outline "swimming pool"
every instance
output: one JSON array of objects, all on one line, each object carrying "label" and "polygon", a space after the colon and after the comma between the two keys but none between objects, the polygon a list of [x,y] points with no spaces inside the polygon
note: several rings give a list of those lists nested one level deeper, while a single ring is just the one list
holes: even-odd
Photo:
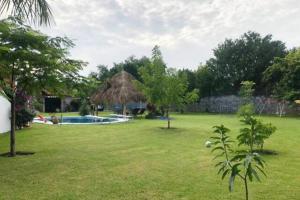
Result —
[{"label": "swimming pool", "polygon": [[[102,117],[94,116],[88,115],[90,116],[71,116],[61,117],[57,116],[58,120],[59,120],[59,124],[63,125],[68,124],[109,124],[125,122],[129,120],[128,118],[122,118],[106,117]],[[43,118],[39,117],[40,118],[36,118],[32,121],[35,123],[49,124],[53,124],[51,117],[47,117]]]}]

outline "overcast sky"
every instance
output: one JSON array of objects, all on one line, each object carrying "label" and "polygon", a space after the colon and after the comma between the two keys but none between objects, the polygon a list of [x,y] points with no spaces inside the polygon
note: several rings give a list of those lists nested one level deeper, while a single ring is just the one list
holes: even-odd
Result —
[{"label": "overcast sky", "polygon": [[84,70],[83,75],[96,70],[96,65],[101,64],[112,66],[114,62],[120,62],[132,55],[139,57],[144,55],[149,56],[154,45],[160,45],[165,60],[169,67],[196,69],[199,63],[203,63],[212,56],[212,49],[226,38],[235,38],[249,30],[255,31],[264,35],[271,33],[277,39],[284,41],[288,47],[300,46],[300,0],[87,0],[49,0],[55,19],[56,24],[49,28],[41,28],[43,32],[52,35],[67,36],[74,40],[76,46],[72,51],[72,57],[89,62],[88,67]]}]

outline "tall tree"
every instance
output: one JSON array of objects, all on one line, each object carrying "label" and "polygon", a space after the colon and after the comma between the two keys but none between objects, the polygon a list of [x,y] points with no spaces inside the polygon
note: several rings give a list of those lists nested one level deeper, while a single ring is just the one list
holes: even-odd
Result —
[{"label": "tall tree", "polygon": [[150,63],[150,62],[149,58],[145,57],[145,56],[141,58],[140,59],[133,56],[131,56],[128,58],[123,62],[116,64],[115,63],[115,67],[119,67],[123,69],[125,71],[129,73],[136,79],[139,81],[142,81],[138,71],[141,67],[146,65]]},{"label": "tall tree", "polygon": [[180,69],[182,70],[178,70],[179,77],[180,76],[185,76],[187,81],[187,88],[188,92],[189,92],[193,91],[196,87],[196,73],[194,71],[187,69]]},{"label": "tall tree", "polygon": [[284,57],[286,54],[286,48],[284,42],[273,40],[271,35],[267,35],[263,37],[259,34],[254,32],[247,32],[239,38],[235,40],[227,39],[214,50],[214,58],[211,58],[207,63],[208,68],[214,76],[215,89],[214,94],[235,94],[238,92],[241,82],[245,80],[256,82],[256,93],[263,93],[264,86],[261,81],[262,79],[262,74],[268,66],[272,65],[273,61],[275,57]]},{"label": "tall tree", "polygon": [[136,79],[139,81],[141,81],[141,76],[140,78],[139,70],[141,67],[146,65],[150,63],[150,59],[146,57],[145,56],[141,58],[136,58],[135,56],[131,56],[126,59],[126,60],[119,63],[114,63],[114,65],[113,67],[109,69],[108,66],[102,65],[98,65],[97,67],[97,71],[90,74],[90,76],[95,77],[102,82],[104,82],[115,75],[123,70],[129,73]]},{"label": "tall tree", "polygon": [[264,73],[264,80],[267,84],[267,88],[271,95],[275,96],[275,97],[283,100],[294,101],[300,99],[300,48],[293,50],[284,58],[276,58],[274,64],[267,69]]},{"label": "tall tree", "polygon": [[53,17],[50,6],[46,0],[1,0],[0,3],[0,13],[1,15],[6,14],[14,16],[31,23],[42,25],[49,25],[53,21]]},{"label": "tall tree", "polygon": [[166,75],[166,68],[160,51],[158,46],[155,46],[152,51],[152,55],[151,62],[140,69],[139,72],[143,83],[142,88],[143,91],[149,103],[154,104],[155,104],[159,103],[162,97],[165,93],[161,83],[163,83]]},{"label": "tall tree", "polygon": [[10,19],[0,21],[0,86],[2,89],[1,94],[7,98],[11,103],[11,131],[10,136],[11,140],[10,151],[11,156],[15,156],[16,152],[15,147],[15,104],[16,100],[15,96],[17,87],[25,91],[29,94],[39,93],[42,89],[46,89],[51,92],[56,93],[64,93],[68,89],[72,82],[78,80],[78,72],[86,64],[81,61],[73,60],[68,58],[69,53],[68,49],[74,46],[72,41],[65,37],[50,37],[39,32],[26,25],[21,21],[10,18]]},{"label": "tall tree", "polygon": [[158,46],[155,46],[152,51],[152,55],[151,62],[140,69],[140,75],[143,83],[139,85],[148,100],[148,103],[153,104],[161,108],[165,111],[168,124],[167,128],[170,128],[170,115],[169,117],[171,107],[174,106],[181,107],[184,103],[193,100],[198,97],[193,94],[198,92],[187,93],[187,81],[186,76],[181,75],[174,69],[167,69],[165,64],[160,50]]},{"label": "tall tree", "polygon": [[199,89],[199,96],[201,97],[205,97],[214,95],[216,93],[215,88],[215,83],[216,85],[215,78],[215,77],[211,70],[205,65],[200,65],[195,73],[195,88]]}]

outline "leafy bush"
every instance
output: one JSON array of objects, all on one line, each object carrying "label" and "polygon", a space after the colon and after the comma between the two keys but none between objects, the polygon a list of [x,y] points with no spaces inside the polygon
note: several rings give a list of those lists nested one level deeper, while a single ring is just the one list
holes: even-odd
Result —
[{"label": "leafy bush", "polygon": [[17,111],[16,114],[16,126],[18,129],[22,129],[22,128],[27,126],[29,122],[31,122],[33,119],[35,115],[34,113],[29,111],[30,110],[24,109]]},{"label": "leafy bush", "polygon": [[31,97],[26,94],[26,92],[19,90],[17,90],[16,93],[16,103],[15,107],[16,111],[16,126],[18,129],[22,129],[22,128],[27,126],[29,122],[31,122],[33,119],[35,115],[32,108],[31,104]]},{"label": "leafy bush", "polygon": [[32,100],[32,105],[34,110],[36,111],[43,112],[43,104],[41,100],[42,99],[34,98]]},{"label": "leafy bush", "polygon": [[253,88],[255,84],[254,82],[250,81],[244,81],[241,83],[241,87],[239,92],[240,98],[241,96],[242,103],[237,113],[240,116],[249,116],[254,114],[255,112],[255,108],[252,102],[253,94],[254,90]]},{"label": "leafy bush", "polygon": [[79,109],[79,114],[82,116],[89,115],[91,110],[90,111],[90,106],[86,100],[85,99],[82,103],[82,104]]},{"label": "leafy bush", "polygon": [[255,109],[253,104],[251,103],[247,104],[246,104],[239,107],[237,114],[240,118],[241,117],[251,116],[255,114],[255,110],[254,112]]},{"label": "leafy bush", "polygon": [[276,131],[276,127],[269,123],[270,124],[265,124],[261,122],[262,121],[256,119],[252,116],[248,116],[241,120],[244,124],[249,126],[250,127],[243,128],[240,130],[240,134],[237,138],[239,142],[239,145],[247,145],[251,148],[250,149],[252,153],[254,150],[254,145],[260,146],[261,150],[263,150],[263,147],[265,139],[267,139]]}]

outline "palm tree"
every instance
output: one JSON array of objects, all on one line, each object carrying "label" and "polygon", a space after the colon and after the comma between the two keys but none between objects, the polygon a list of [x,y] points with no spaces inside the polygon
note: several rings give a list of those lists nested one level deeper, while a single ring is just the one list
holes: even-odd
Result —
[{"label": "palm tree", "polygon": [[49,5],[47,1],[45,0],[0,0],[0,15],[6,15],[6,14],[14,16],[27,21],[34,24],[43,25],[50,25],[53,20],[53,16]]}]

